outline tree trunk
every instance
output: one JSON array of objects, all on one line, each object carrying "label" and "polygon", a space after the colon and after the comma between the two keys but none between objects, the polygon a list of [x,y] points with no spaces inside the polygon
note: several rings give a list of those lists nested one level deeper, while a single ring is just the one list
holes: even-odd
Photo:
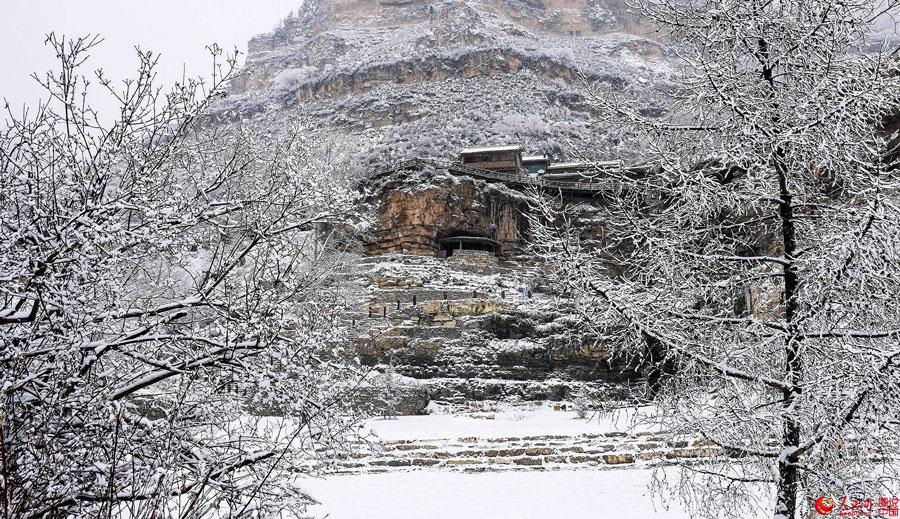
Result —
[{"label": "tree trunk", "polygon": [[792,199],[787,184],[787,171],[783,160],[785,151],[779,148],[775,153],[774,160],[779,186],[779,200],[778,207],[782,233],[782,243],[785,262],[782,270],[783,280],[784,315],[787,332],[784,344],[786,382],[790,385],[784,396],[784,410],[781,452],[778,458],[778,468],[779,472],[775,513],[775,518],[797,519],[797,499],[800,482],[797,460],[797,450],[800,444],[800,425],[797,421],[799,403],[796,399],[800,396],[804,366],[802,354],[800,350],[800,341],[795,332],[795,320],[797,308],[797,291],[799,282],[795,258],[797,245],[796,241]]},{"label": "tree trunk", "polygon": [[655,398],[663,388],[665,384],[676,372],[676,366],[673,358],[669,355],[659,339],[644,332],[643,336],[646,346],[646,351],[643,362],[638,367],[643,369],[646,374],[646,381],[650,398]]}]

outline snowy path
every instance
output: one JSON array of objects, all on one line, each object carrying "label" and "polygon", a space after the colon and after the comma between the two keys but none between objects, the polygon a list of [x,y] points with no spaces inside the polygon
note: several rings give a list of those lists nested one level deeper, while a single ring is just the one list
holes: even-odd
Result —
[{"label": "snowy path", "polygon": [[[582,471],[463,473],[427,471],[340,476],[304,481],[303,485],[322,504],[313,508],[314,517],[336,519],[587,519],[686,519],[690,516],[674,503],[669,511],[656,507],[648,494],[647,485],[651,476],[651,469],[629,469]],[[764,516],[747,513],[746,519]]]}]

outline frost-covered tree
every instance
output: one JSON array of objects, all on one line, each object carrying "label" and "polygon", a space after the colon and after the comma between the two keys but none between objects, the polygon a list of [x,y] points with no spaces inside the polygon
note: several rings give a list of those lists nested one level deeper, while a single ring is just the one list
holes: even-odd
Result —
[{"label": "frost-covered tree", "polygon": [[[52,35],[46,40],[60,62],[57,71],[37,77],[48,96],[43,104],[18,116],[8,109],[0,140],[0,388],[3,404],[0,420],[0,509],[4,517],[83,516],[99,517],[250,516],[301,509],[306,497],[284,477],[283,468],[305,471],[313,454],[327,459],[343,446],[348,428],[340,403],[354,377],[342,360],[343,329],[333,309],[345,303],[338,280],[345,261],[332,222],[343,221],[355,205],[336,156],[326,151],[321,136],[296,123],[271,133],[253,125],[216,123],[204,115],[231,78],[234,62],[213,47],[214,73],[207,81],[187,80],[165,93],[154,82],[155,55],[139,51],[140,65],[135,78],[120,84],[79,72],[98,38],[64,39]],[[115,96],[119,110],[111,116],[91,109],[90,98],[97,92]]]},{"label": "frost-covered tree", "polygon": [[598,219],[606,234],[598,241],[581,231],[577,209],[545,198],[537,204],[534,232],[539,248],[580,306],[585,328],[617,345],[646,369],[656,392],[657,418],[672,433],[706,440],[721,454],[712,459],[684,464],[680,493],[698,516],[747,516],[745,500],[761,499],[774,517],[796,519],[819,495],[861,499],[895,495],[900,485],[898,465],[900,382],[900,179],[892,161],[890,120],[900,111],[900,82],[896,48],[873,30],[876,21],[897,14],[897,2],[858,0],[634,0],[638,12],[659,26],[660,36],[680,58],[684,68],[665,116],[651,119],[642,116],[653,111],[597,87],[592,99],[623,132],[641,137],[655,166],[651,172],[624,171],[598,179],[609,184]]}]

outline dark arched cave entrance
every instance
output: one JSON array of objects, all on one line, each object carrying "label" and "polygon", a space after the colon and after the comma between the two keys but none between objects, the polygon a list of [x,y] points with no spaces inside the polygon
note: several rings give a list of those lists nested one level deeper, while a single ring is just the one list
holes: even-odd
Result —
[{"label": "dark arched cave entrance", "polygon": [[501,251],[501,244],[497,241],[490,238],[475,235],[470,233],[458,232],[454,232],[452,235],[438,240],[441,247],[446,257],[451,257],[456,250],[483,251],[489,252],[498,257]]}]

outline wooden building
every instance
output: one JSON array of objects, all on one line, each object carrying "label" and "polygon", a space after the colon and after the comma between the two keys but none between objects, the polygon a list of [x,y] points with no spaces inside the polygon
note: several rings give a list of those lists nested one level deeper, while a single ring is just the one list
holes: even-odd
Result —
[{"label": "wooden building", "polygon": [[549,165],[546,169],[543,178],[550,180],[571,181],[582,182],[606,171],[615,171],[619,170],[623,167],[621,161],[617,161],[594,162],[572,162],[553,164]]},{"label": "wooden building", "polygon": [[504,172],[513,173],[522,173],[523,169],[522,158],[522,148],[518,145],[511,145],[509,146],[470,148],[463,149],[460,153],[460,157],[462,165],[473,168]]}]

